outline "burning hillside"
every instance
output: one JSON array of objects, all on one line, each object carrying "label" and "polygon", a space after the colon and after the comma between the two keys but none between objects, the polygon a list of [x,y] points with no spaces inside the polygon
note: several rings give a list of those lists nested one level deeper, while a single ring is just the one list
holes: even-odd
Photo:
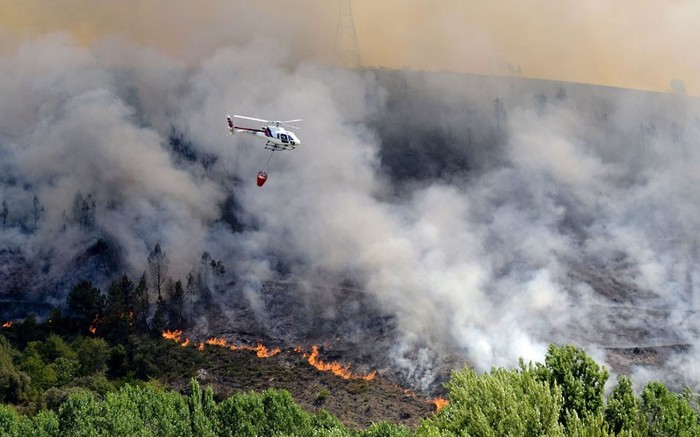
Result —
[{"label": "burning hillside", "polygon": [[[369,381],[373,379],[376,375],[376,370],[366,375],[355,375],[350,370],[350,365],[346,365],[336,362],[324,362],[319,357],[319,350],[317,345],[313,345],[311,349],[311,353],[305,353],[301,347],[297,347],[292,350],[297,353],[307,360],[309,364],[318,370],[324,372],[330,372],[339,377],[346,379],[358,379]],[[205,345],[220,347],[234,351],[241,350],[254,351],[259,358],[270,358],[282,352],[280,348],[269,349],[260,343],[256,346],[236,345],[229,343],[226,339],[213,337],[201,342],[195,347],[201,351],[205,349]],[[193,344],[188,337],[183,339],[183,332],[180,330],[171,331],[167,330],[162,333],[162,337],[175,342],[183,347],[187,347]]]},{"label": "burning hillside", "polygon": [[[218,396],[224,397],[239,391],[262,390],[272,387],[285,389],[291,392],[297,401],[308,410],[326,409],[338,417],[348,426],[364,428],[373,423],[386,420],[411,426],[417,425],[419,421],[448,403],[442,398],[430,399],[407,390],[384,378],[375,378],[377,372],[361,375],[352,373],[348,364],[320,360],[318,346],[312,346],[310,353],[299,347],[284,349],[274,348],[270,349],[260,344],[256,346],[236,345],[222,338],[209,338],[200,342],[186,337],[184,331],[166,331],[162,333],[163,338],[170,340],[182,347],[189,347],[214,357],[215,366],[200,369],[197,376],[202,382],[213,386]],[[186,377],[181,380],[169,381],[175,386],[184,389],[188,381]]]},{"label": "burning hillside", "polygon": [[[271,55],[256,44],[224,46],[193,67],[120,39],[85,48],[60,35],[26,42],[1,60],[0,151],[3,169],[0,184],[1,297],[3,304],[3,321],[63,306],[68,292],[81,280],[89,279],[108,295],[111,281],[123,274],[148,282],[141,322],[169,329],[187,328],[192,338],[227,338],[232,343],[286,349],[303,344],[309,359],[318,360],[311,345],[325,345],[323,363],[348,363],[358,375],[376,374],[423,392],[434,392],[452,368],[468,363],[481,370],[525,360],[541,360],[549,342],[572,342],[590,349],[602,363],[608,351],[657,350],[664,356],[648,368],[633,356],[623,370],[696,386],[700,380],[696,367],[698,324],[697,232],[700,227],[696,186],[700,109],[696,98],[517,78],[383,70],[344,71]],[[255,175],[268,157],[252,139],[228,137],[224,114],[239,110],[270,119],[305,118],[303,147],[270,160],[270,179],[262,190],[255,185]],[[86,325],[99,330],[99,320],[88,317]]]}]

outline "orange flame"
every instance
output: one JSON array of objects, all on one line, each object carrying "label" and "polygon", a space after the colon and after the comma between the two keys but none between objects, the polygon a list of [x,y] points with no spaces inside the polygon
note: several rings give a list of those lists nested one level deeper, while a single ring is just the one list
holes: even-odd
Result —
[{"label": "orange flame", "polygon": [[361,376],[355,376],[349,369],[350,365],[345,365],[335,362],[325,363],[318,358],[318,348],[315,344],[312,348],[312,353],[308,357],[308,362],[317,369],[321,371],[329,371],[336,375],[346,379],[362,379],[368,381],[374,379],[376,375],[376,370],[367,375]]},{"label": "orange flame", "polygon": [[[305,355],[300,347],[295,348],[294,351],[303,355],[311,365],[321,371],[329,371],[345,379],[361,379],[367,381],[373,380],[378,372],[374,371],[366,375],[358,376],[351,373],[349,364],[344,366],[337,362],[325,363],[318,358],[319,354],[318,347],[313,345],[311,355]],[[270,358],[280,353],[282,349],[278,348],[270,349],[260,343],[256,346],[237,345],[231,344],[223,338],[212,337],[198,344],[197,349],[203,351],[206,345],[222,347],[232,350],[247,350],[254,351],[259,358]],[[172,331],[167,330],[162,332],[162,336],[166,339],[173,341],[185,347],[191,344],[190,338],[182,338],[183,330],[177,330]]]},{"label": "orange flame", "polygon": [[183,332],[181,331],[183,330],[177,330],[173,331],[167,330],[162,332],[162,336],[166,339],[171,340],[177,343],[182,343],[181,337]]},{"label": "orange flame", "polygon": [[101,322],[99,315],[96,315],[91,325],[89,326],[88,330],[92,335],[96,334],[97,327]]},{"label": "orange flame", "polygon": [[224,339],[220,339],[215,337],[209,338],[211,339],[206,340],[206,344],[211,345],[213,345],[223,347],[228,347],[228,342]]},{"label": "orange flame", "polygon": [[[213,337],[208,339],[205,343],[208,345],[213,345],[221,347],[229,348],[231,350],[246,350],[255,351],[259,358],[268,358],[277,355],[282,351],[279,348],[269,349],[265,346],[259,343],[257,346],[238,346],[229,343],[224,339]],[[203,344],[200,345],[200,350],[203,349]]]},{"label": "orange flame", "polygon": [[128,316],[131,319],[135,318],[134,317],[133,309],[128,312],[129,313],[123,312],[119,314],[119,319],[123,319]]},{"label": "orange flame", "polygon": [[450,402],[446,399],[442,398],[436,398],[429,401],[434,404],[438,412],[448,405],[449,403]]},{"label": "orange flame", "polygon": [[[198,344],[197,349],[201,351],[205,349],[205,345],[209,345],[223,347],[233,350],[248,350],[256,352],[257,356],[260,358],[268,358],[276,355],[280,353],[281,349],[278,348],[270,349],[260,343],[256,346],[239,346],[231,344],[226,340],[221,338],[211,337],[204,342]],[[188,346],[192,343],[189,338],[182,338],[183,332],[182,330],[175,330],[173,331],[167,330],[162,332],[162,336],[167,339],[175,342],[184,347]]]},{"label": "orange flame", "polygon": [[13,323],[12,321],[9,321],[2,324],[3,329],[4,328],[8,328],[12,327]]}]

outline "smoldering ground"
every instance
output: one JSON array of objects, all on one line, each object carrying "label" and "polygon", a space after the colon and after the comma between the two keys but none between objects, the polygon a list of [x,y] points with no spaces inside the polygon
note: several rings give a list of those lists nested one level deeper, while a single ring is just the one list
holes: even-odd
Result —
[{"label": "smoldering ground", "polygon": [[[517,364],[517,357],[541,361],[549,342],[575,342],[605,362],[605,348],[688,344],[688,351],[643,375],[697,386],[700,377],[692,365],[697,354],[696,198],[698,113],[696,101],[684,97],[512,79],[394,71],[343,71],[300,60],[300,54],[274,37],[245,38],[204,50],[190,63],[155,46],[145,47],[126,38],[110,37],[86,46],[63,34],[52,34],[21,45],[1,60],[0,136],[3,156],[2,196],[9,208],[2,236],[4,255],[27,264],[38,280],[26,288],[43,298],[60,300],[81,272],[66,273],[97,238],[109,241],[116,253],[112,273],[141,274],[150,248],[159,241],[170,258],[172,276],[183,278],[206,251],[226,263],[227,285],[214,304],[225,312],[232,296],[247,298],[262,328],[277,331],[261,291],[266,281],[284,279],[298,285],[284,288],[288,300],[301,302],[297,323],[313,323],[315,310],[349,328],[368,311],[389,315],[394,333],[386,346],[391,365],[418,389],[431,388],[441,361],[459,355],[481,370]],[[266,166],[267,156],[255,138],[228,137],[224,118],[227,112],[274,119],[304,118],[300,149],[275,155],[267,168],[271,178],[262,190],[254,185],[255,172]],[[93,223],[86,227],[73,209],[77,195],[94,200]],[[337,290],[352,283],[356,312],[341,311]],[[182,159],[171,147],[174,136],[187,144],[194,159]],[[105,280],[97,266],[90,266],[88,274]],[[33,214],[34,195],[41,202],[41,213]],[[209,324],[208,333],[227,328]]]}]

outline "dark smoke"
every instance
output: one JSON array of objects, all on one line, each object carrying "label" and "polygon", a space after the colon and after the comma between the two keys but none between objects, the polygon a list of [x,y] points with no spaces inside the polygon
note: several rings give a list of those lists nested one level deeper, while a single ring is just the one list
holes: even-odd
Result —
[{"label": "dark smoke", "polygon": [[[588,348],[601,362],[607,360],[606,349],[684,345],[686,353],[669,357],[663,369],[632,369],[647,379],[652,376],[697,387],[700,376],[695,368],[698,305],[696,263],[698,153],[694,150],[700,127],[697,101],[686,97],[529,80],[387,70],[343,71],[299,60],[272,39],[224,45],[192,66],[157,50],[110,38],[85,48],[60,34],[30,42],[0,60],[0,149],[3,171],[0,195],[10,211],[2,231],[2,256],[15,272],[4,277],[2,293],[59,303],[76,280],[86,275],[102,283],[117,273],[141,274],[149,251],[159,242],[170,257],[172,276],[182,278],[199,262],[204,251],[226,263],[225,291],[215,296],[211,309],[227,316],[231,326],[245,323],[232,308],[233,297],[245,300],[259,335],[291,343],[308,337],[333,339],[372,351],[386,347],[384,359],[378,359],[419,389],[432,388],[444,363],[468,361],[479,369],[515,365],[518,357],[540,361],[549,342],[573,342]],[[296,152],[275,154],[267,169],[271,178],[262,190],[253,181],[268,157],[257,139],[226,136],[225,116],[228,112],[273,119],[303,118],[302,145]],[[200,332],[227,331],[228,327],[202,321]],[[280,320],[279,301],[289,302],[293,312]],[[35,195],[44,210],[33,215]]]}]

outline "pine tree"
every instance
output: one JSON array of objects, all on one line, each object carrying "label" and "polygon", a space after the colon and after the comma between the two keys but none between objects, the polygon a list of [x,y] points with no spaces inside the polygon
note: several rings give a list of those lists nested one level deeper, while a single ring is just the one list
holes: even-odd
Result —
[{"label": "pine tree", "polygon": [[159,298],[161,296],[161,290],[167,276],[169,265],[167,255],[161,248],[160,243],[157,243],[148,256],[148,260],[149,270],[153,287],[157,290]]},{"label": "pine tree", "polygon": [[76,320],[82,331],[88,333],[90,328],[95,328],[94,323],[100,320],[103,316],[105,304],[105,299],[100,290],[93,286],[90,281],[80,281],[71,291],[67,297],[67,305],[70,312]]},{"label": "pine tree", "polygon": [[3,200],[0,212],[0,218],[2,218],[2,223],[4,227],[7,223],[8,213],[9,215],[8,206],[6,200]]},{"label": "pine tree", "polygon": [[182,282],[179,280],[173,284],[172,290],[170,294],[171,308],[172,308],[170,320],[173,327],[181,328],[184,323],[184,300],[185,292],[182,285]]},{"label": "pine tree", "polygon": [[141,276],[137,285],[133,293],[132,305],[133,317],[135,325],[138,330],[147,329],[148,326],[147,321],[150,307],[149,303],[148,288],[145,271]]},{"label": "pine tree", "polygon": [[39,200],[37,196],[35,195],[33,199],[33,212],[34,226],[36,227],[40,218],[44,211],[44,209]]},{"label": "pine tree", "polygon": [[158,296],[156,303],[156,309],[153,318],[151,322],[151,329],[154,334],[158,336],[166,329],[168,321],[167,320],[167,308],[166,303],[162,296]]}]

